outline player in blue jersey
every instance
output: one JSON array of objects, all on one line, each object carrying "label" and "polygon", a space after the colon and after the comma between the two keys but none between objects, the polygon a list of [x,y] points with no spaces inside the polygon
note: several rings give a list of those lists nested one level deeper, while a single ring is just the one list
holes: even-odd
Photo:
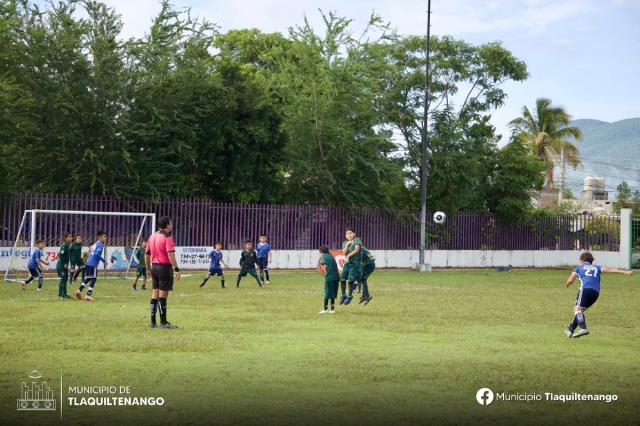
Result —
[{"label": "player in blue jersey", "polygon": [[106,233],[102,231],[98,231],[97,236],[97,241],[92,246],[90,250],[88,259],[86,263],[86,277],[82,282],[79,289],[74,293],[78,299],[82,299],[82,292],[87,284],[89,284],[89,286],[85,300],[91,302],[96,301],[92,297],[93,288],[95,285],[97,278],[97,272],[100,261],[106,266],[107,264],[106,259],[102,257],[104,249],[104,244],[106,241],[107,237]]},{"label": "player in blue jersey", "polygon": [[[573,321],[569,326],[565,333],[568,338],[576,338],[590,334],[585,321],[584,311],[594,304],[598,299],[600,291],[600,277],[602,273],[617,273],[629,275],[633,274],[632,270],[627,271],[599,266],[600,265],[593,265],[594,258],[590,252],[583,252],[580,257],[580,266],[576,267],[566,282],[567,289],[576,279],[580,279],[581,285],[574,306],[574,316]],[[580,325],[580,330],[574,333],[575,329]]]},{"label": "player in blue jersey", "polygon": [[[271,248],[267,240],[266,235],[262,234],[256,247],[258,264],[260,277],[262,284],[270,284],[269,277],[268,264],[272,262],[272,257]],[[265,275],[266,277],[266,283],[265,280]]]},{"label": "player in blue jersey", "polygon": [[26,291],[26,286],[32,281],[37,278],[38,280],[38,291],[42,291],[43,279],[42,270],[44,267],[49,265],[49,263],[43,260],[43,253],[42,251],[45,245],[43,240],[40,239],[35,241],[36,247],[32,254],[30,258],[27,266],[30,273],[30,278],[25,281],[21,281],[22,289]]},{"label": "player in blue jersey", "polygon": [[226,268],[227,267],[226,263],[222,259],[224,254],[221,252],[222,246],[222,242],[219,241],[215,243],[215,249],[211,251],[208,255],[207,260],[210,261],[210,264],[208,272],[203,282],[198,287],[203,287],[206,283],[210,277],[216,275],[221,277],[221,288],[225,289],[225,276],[221,264]]}]

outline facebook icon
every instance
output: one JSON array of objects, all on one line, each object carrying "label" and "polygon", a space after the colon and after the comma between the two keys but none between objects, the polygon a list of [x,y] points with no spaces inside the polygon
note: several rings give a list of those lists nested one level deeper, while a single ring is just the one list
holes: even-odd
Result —
[{"label": "facebook icon", "polygon": [[490,389],[486,388],[482,388],[477,392],[476,397],[477,400],[480,405],[489,405],[493,402],[494,398],[494,394]]}]

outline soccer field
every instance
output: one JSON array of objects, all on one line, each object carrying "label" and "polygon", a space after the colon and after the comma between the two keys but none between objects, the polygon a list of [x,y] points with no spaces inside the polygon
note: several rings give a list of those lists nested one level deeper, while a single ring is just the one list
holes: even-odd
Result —
[{"label": "soccer field", "polygon": [[[131,281],[99,280],[94,290],[95,304],[77,300],[56,300],[57,281],[46,280],[44,292],[37,292],[35,282],[24,293],[16,283],[3,283],[0,287],[1,308],[0,399],[4,424],[82,425],[95,424],[143,425],[214,424],[218,425],[415,424],[638,424],[640,413],[640,329],[635,307],[640,294],[636,276],[604,275],[600,300],[585,314],[591,335],[570,341],[563,332],[570,321],[578,283],[566,290],[564,283],[570,271],[537,270],[502,273],[487,271],[437,271],[430,274],[402,271],[377,272],[369,279],[373,301],[367,306],[357,304],[357,298],[348,306],[337,306],[335,315],[318,315],[322,307],[323,276],[312,273],[272,272],[271,285],[260,291],[250,277],[244,278],[240,289],[219,289],[219,280],[213,277],[204,289],[198,288],[202,274],[181,279],[168,300],[168,317],[178,330],[148,329],[149,291],[131,291]],[[57,398],[57,411],[18,411],[16,403],[21,397],[21,384],[36,369]],[[69,405],[87,398],[163,398],[162,406],[107,406]],[[542,396],[538,402],[496,400],[486,407],[477,403],[476,392],[486,386],[496,394]],[[617,401],[547,401],[544,392],[617,395]],[[82,387],[112,387],[116,388],[97,394],[82,392]],[[236,272],[227,272],[228,288],[235,284]]]}]

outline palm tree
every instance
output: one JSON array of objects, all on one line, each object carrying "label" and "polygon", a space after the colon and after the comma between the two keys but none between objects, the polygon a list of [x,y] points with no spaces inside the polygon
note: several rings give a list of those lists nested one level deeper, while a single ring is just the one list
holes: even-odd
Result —
[{"label": "palm tree", "polygon": [[520,131],[520,137],[532,144],[538,156],[544,161],[548,163],[548,169],[546,173],[546,179],[548,187],[553,185],[555,161],[559,159],[563,148],[566,155],[566,160],[574,169],[581,165],[580,152],[577,146],[568,139],[579,141],[583,139],[582,131],[576,127],[569,127],[571,116],[561,107],[554,107],[551,100],[546,98],[537,98],[535,115],[530,112],[525,104],[522,116],[509,122],[512,128]]}]

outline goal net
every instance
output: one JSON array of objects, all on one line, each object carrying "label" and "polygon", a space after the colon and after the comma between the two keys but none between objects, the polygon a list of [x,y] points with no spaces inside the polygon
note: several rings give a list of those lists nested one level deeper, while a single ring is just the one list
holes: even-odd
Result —
[{"label": "goal net", "polygon": [[78,235],[82,236],[82,254],[86,254],[94,242],[98,231],[104,231],[108,235],[103,256],[107,261],[107,266],[99,265],[99,278],[128,278],[135,273],[136,260],[134,254],[142,238],[150,235],[154,231],[155,213],[97,212],[53,210],[25,210],[12,247],[3,247],[2,250],[8,251],[9,259],[4,276],[5,281],[22,281],[29,277],[28,263],[32,253],[36,250],[36,241],[42,240],[45,244],[42,250],[42,259],[50,264],[43,269],[44,278],[57,278],[56,267],[59,256],[60,247],[64,239],[64,233],[72,233],[74,242]]}]

